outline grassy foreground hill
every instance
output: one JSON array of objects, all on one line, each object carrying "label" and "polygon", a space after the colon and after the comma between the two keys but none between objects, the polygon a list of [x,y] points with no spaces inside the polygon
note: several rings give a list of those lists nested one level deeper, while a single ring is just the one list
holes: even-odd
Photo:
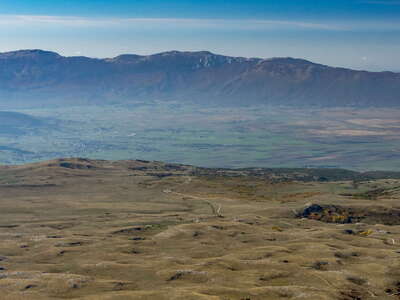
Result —
[{"label": "grassy foreground hill", "polygon": [[147,161],[100,161],[81,159],[63,159],[27,165],[0,167],[0,285],[1,299],[238,299],[398,299],[400,294],[400,181],[397,173],[359,173],[340,170],[292,169],[209,169]]}]

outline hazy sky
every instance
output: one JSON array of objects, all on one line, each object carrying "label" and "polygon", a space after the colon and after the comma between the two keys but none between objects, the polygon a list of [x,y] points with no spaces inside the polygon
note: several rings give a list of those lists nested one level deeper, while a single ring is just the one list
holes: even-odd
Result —
[{"label": "hazy sky", "polygon": [[359,69],[400,71],[400,0],[242,0],[172,0],[0,0],[0,52],[36,48],[56,51],[64,55],[82,55],[96,57],[112,57],[122,53],[148,54],[171,50],[206,50],[227,55],[253,57],[265,57],[287,56],[304,58],[329,65],[350,67]]}]

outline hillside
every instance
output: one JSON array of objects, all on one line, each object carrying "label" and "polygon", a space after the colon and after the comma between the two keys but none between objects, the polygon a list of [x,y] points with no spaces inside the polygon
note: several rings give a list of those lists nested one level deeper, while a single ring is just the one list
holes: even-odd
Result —
[{"label": "hillside", "polygon": [[378,73],[330,67],[295,58],[253,59],[223,56],[207,52],[183,52],[173,51],[148,56],[124,55],[109,59],[96,59],[85,57],[63,57],[56,53],[39,50],[22,50],[0,54],[0,95],[5,103],[19,102],[25,104],[53,104],[58,105],[92,103],[128,103],[136,101],[165,100],[193,101],[201,104],[238,105],[261,104],[303,106],[400,106],[400,74],[389,72]]},{"label": "hillside", "polygon": [[45,126],[46,122],[40,119],[26,114],[14,112],[4,111],[0,111],[0,124],[3,124],[0,127],[0,135],[18,135],[25,134],[29,131],[37,130]]},{"label": "hillside", "polygon": [[188,299],[195,300],[210,299],[255,300],[306,299],[342,300],[397,299],[400,292],[399,254],[400,234],[400,181],[387,174],[363,174],[341,170],[291,169],[244,169],[240,170],[196,168],[192,166],[145,161],[107,161],[80,159],[59,159],[28,165],[0,167],[0,288],[3,300],[24,299],[36,300],[57,299]]}]

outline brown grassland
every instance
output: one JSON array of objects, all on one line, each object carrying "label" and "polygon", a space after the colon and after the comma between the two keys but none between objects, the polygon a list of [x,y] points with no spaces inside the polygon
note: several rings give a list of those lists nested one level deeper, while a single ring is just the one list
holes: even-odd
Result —
[{"label": "brown grassland", "polygon": [[[399,191],[400,181],[395,179],[379,179],[355,183],[350,181],[309,181],[281,180],[265,176],[246,176],[235,171],[216,174],[197,173],[195,167],[140,161],[92,161],[80,159],[67,159],[20,166],[0,167],[0,300],[26,299],[39,300],[50,299],[197,299],[251,300],[264,299],[336,299],[340,300],[365,299],[400,299],[400,238]],[[310,218],[298,217],[309,203],[338,206],[356,210],[359,217],[356,222],[341,222],[347,217],[336,213],[323,222],[314,214]]]}]

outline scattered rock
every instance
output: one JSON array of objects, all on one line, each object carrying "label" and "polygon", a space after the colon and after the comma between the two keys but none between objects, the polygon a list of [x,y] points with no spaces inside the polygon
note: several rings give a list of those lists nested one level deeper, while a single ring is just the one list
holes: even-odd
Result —
[{"label": "scattered rock", "polygon": [[37,285],[31,284],[30,284],[26,286],[25,285],[24,290],[26,290],[31,289],[37,287]]},{"label": "scattered rock", "polygon": [[326,266],[330,264],[329,263],[325,261],[319,261],[315,262],[312,266],[313,269],[318,270],[326,270]]},{"label": "scattered rock", "polygon": [[168,279],[167,278],[168,283],[170,281],[174,281],[180,279],[185,276],[190,275],[205,275],[208,273],[204,272],[191,270],[180,270],[178,271]]},{"label": "scattered rock", "polygon": [[353,290],[345,291],[340,292],[341,296],[340,300],[363,300],[364,298],[363,299],[364,294],[359,291],[355,290],[351,289]]},{"label": "scattered rock", "polygon": [[58,239],[63,237],[61,236],[54,235],[51,235],[47,236],[47,238],[52,239]]},{"label": "scattered rock", "polygon": [[363,285],[367,283],[368,282],[364,279],[358,277],[352,276],[348,276],[350,277],[345,278],[349,281],[357,285]]},{"label": "scattered rock", "polygon": [[385,293],[391,296],[398,296],[400,299],[400,282],[396,282],[392,284],[394,285],[390,287],[385,290]]},{"label": "scattered rock", "polygon": [[390,209],[383,207],[371,207],[365,208],[345,207],[334,205],[327,205],[311,204],[303,209],[297,216],[299,218],[305,218],[330,223],[340,223],[342,224],[357,223],[361,222],[369,224],[399,225],[400,225],[400,210],[396,209]]},{"label": "scattered rock", "polygon": [[192,236],[194,237],[198,237],[202,235],[203,233],[199,231],[195,231]]},{"label": "scattered rock", "polygon": [[72,278],[67,281],[67,284],[70,288],[75,289],[82,288],[87,282],[87,280],[83,278]]},{"label": "scattered rock", "polygon": [[136,241],[142,241],[146,239],[143,237],[134,237],[129,240]]},{"label": "scattered rock", "polygon": [[351,223],[358,222],[362,219],[358,216],[357,216],[353,210],[349,208],[344,208],[339,206],[333,205],[323,205],[313,204],[306,207],[298,216],[298,217],[311,219],[329,223]]},{"label": "scattered rock", "polygon": [[127,228],[119,230],[112,232],[112,234],[130,234],[134,233],[138,231],[143,231],[146,229],[142,226],[137,226],[135,227]]},{"label": "scattered rock", "polygon": [[224,227],[222,226],[216,225],[212,225],[211,228],[219,230],[224,230]]},{"label": "scattered rock", "polygon": [[184,273],[180,272],[177,272],[177,273],[170,277],[167,281],[172,281],[180,279],[182,276],[183,278]]},{"label": "scattered rock", "polygon": [[114,291],[119,291],[124,289],[125,283],[121,282],[116,282],[113,288]]}]

